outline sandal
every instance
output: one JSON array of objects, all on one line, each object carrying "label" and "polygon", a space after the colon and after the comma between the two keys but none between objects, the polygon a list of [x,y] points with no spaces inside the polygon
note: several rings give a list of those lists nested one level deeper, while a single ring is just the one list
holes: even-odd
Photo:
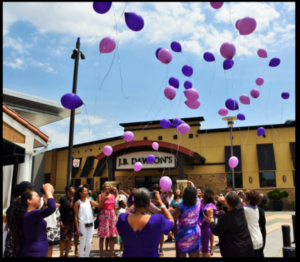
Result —
[{"label": "sandal", "polygon": [[75,257],[79,257],[79,255],[78,250],[75,250]]},{"label": "sandal", "polygon": [[161,258],[164,254],[163,251],[159,251],[159,255]]}]

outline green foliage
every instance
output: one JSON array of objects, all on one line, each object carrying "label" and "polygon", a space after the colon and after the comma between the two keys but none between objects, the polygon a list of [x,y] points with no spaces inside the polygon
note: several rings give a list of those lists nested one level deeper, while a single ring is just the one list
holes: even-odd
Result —
[{"label": "green foliage", "polygon": [[92,196],[94,200],[97,200],[98,196],[101,192],[101,190],[99,189],[95,189],[97,190],[93,191],[92,195],[90,196]]},{"label": "green foliage", "polygon": [[225,196],[226,192],[225,190],[221,190],[220,193],[223,193]]},{"label": "green foliage", "polygon": [[269,206],[268,204],[264,205],[263,206],[266,211],[267,210]]},{"label": "green foliage", "polygon": [[294,199],[290,201],[290,206],[294,208],[295,210],[296,205],[295,201],[295,197]]},{"label": "green foliage", "polygon": [[278,189],[275,189],[267,193],[268,198],[271,199],[275,200],[279,200],[285,197],[288,197],[289,195],[290,194],[286,191],[282,191],[281,193]]}]

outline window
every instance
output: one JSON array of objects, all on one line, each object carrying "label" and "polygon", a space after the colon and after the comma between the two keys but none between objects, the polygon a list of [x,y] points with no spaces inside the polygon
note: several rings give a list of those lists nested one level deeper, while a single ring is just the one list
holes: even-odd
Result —
[{"label": "window", "polygon": [[261,187],[276,187],[276,185],[275,172],[259,172],[260,186]]},{"label": "window", "polygon": [[45,183],[50,183],[50,173],[46,173],[48,174],[43,174],[45,175],[44,178],[44,183],[47,184]]},{"label": "window", "polygon": [[296,176],[295,175],[296,171],[294,169],[293,173],[294,183],[294,187],[296,184]]},{"label": "window", "polygon": [[[235,181],[235,188],[243,188],[243,180],[242,173],[234,173]],[[227,187],[233,188],[231,187],[233,187],[232,182],[232,173],[227,173]]]},{"label": "window", "polygon": [[73,185],[76,187],[76,186],[80,186],[81,184],[81,179],[73,179],[74,183]]},{"label": "window", "polygon": [[94,188],[94,179],[93,178],[89,178],[88,180],[87,178],[87,184],[91,185],[90,186],[90,190],[92,190],[93,192]]}]

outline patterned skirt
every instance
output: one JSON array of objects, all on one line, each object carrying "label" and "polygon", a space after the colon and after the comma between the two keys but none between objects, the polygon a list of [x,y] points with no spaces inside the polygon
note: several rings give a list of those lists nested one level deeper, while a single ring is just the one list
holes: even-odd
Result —
[{"label": "patterned skirt", "polygon": [[101,210],[100,212],[99,219],[99,223],[98,232],[97,236],[100,238],[111,237],[117,237],[118,233],[117,232],[116,224],[117,222],[116,215],[114,210]]},{"label": "patterned skirt", "polygon": [[61,241],[66,241],[73,238],[74,236],[74,232],[75,226],[73,221],[72,223],[67,223],[62,225],[64,226],[61,228]]}]

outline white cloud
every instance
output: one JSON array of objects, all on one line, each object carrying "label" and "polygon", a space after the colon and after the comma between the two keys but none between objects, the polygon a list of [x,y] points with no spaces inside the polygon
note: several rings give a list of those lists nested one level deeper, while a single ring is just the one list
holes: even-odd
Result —
[{"label": "white cloud", "polygon": [[54,68],[48,67],[47,68],[45,71],[45,72],[56,73],[58,73],[52,69]]},{"label": "white cloud", "polygon": [[23,57],[21,58],[14,59],[15,62],[12,62],[10,58],[9,58],[5,61],[2,63],[6,66],[8,66],[14,69],[18,69],[25,70],[26,66],[24,63],[24,59]]},{"label": "white cloud", "polygon": [[32,47],[32,45],[25,44],[25,46],[22,42],[24,41],[19,37],[16,39],[12,38],[8,36],[4,36],[3,39],[3,48],[7,48],[10,47],[14,49],[19,53],[24,54],[29,54],[27,50],[25,50]]},{"label": "white cloud", "polygon": [[[63,47],[59,47],[54,50],[52,48],[51,53],[53,55],[62,55],[60,54],[64,53],[65,48]],[[51,48],[50,46],[49,48]]]},{"label": "white cloud", "polygon": [[[81,113],[81,114],[75,116],[75,125],[84,126],[88,126],[88,123],[90,126],[94,126],[108,121],[107,120],[99,117],[97,116],[90,115],[89,114],[88,119],[86,114]],[[69,126],[70,122],[70,118],[66,118],[58,122],[62,126]],[[83,113],[85,111],[83,107],[82,110]]]},{"label": "white cloud", "polygon": [[288,12],[294,12],[295,10],[295,2],[284,2],[284,4],[283,8]]}]

